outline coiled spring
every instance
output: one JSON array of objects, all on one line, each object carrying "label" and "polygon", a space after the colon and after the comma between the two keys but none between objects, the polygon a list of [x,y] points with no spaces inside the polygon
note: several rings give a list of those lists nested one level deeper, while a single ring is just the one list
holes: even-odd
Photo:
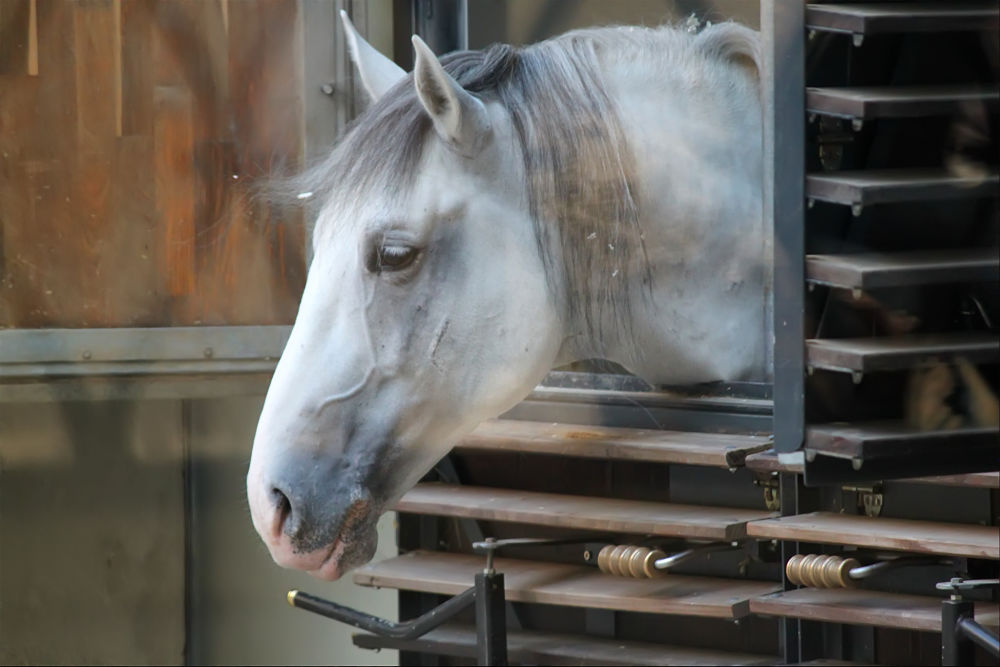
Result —
[{"label": "coiled spring", "polygon": [[598,555],[598,566],[601,571],[612,575],[639,578],[652,578],[660,576],[665,573],[655,568],[656,560],[666,558],[666,554],[660,550],[647,547],[628,545],[607,545],[601,549]]},{"label": "coiled spring", "polygon": [[860,567],[860,562],[854,558],[845,558],[836,555],[818,554],[797,554],[789,559],[786,565],[786,574],[789,581],[797,585],[818,588],[847,588],[856,586],[856,582],[850,575],[850,570]]},{"label": "coiled spring", "polygon": [[626,545],[606,545],[598,552],[597,565],[602,572],[613,575],[637,578],[653,578],[662,576],[673,566],[697,556],[707,553],[738,548],[737,543],[712,543],[697,546],[669,555],[662,550],[644,546]]}]

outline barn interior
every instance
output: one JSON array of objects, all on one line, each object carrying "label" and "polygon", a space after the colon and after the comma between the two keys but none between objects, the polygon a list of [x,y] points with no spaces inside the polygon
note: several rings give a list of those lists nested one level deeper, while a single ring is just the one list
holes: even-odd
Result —
[{"label": "barn interior", "polygon": [[[994,1],[817,2],[709,0],[0,0],[0,664],[503,664],[998,664],[994,645],[1000,622],[1000,336],[999,11]],[[310,260],[312,208],[266,197],[268,186],[321,159],[367,103],[339,21],[343,9],[367,41],[408,71],[413,67],[412,34],[419,34],[437,54],[496,43],[531,44],[581,26],[677,23],[693,31],[729,19],[762,31],[764,239],[753,239],[774,262],[767,304],[773,381],[654,387],[599,358],[555,369],[520,405],[473,431],[379,522],[379,549],[372,561],[333,584],[276,566],[250,523],[246,471],[265,392],[296,315]],[[490,623],[503,629],[502,652],[484,638],[483,613],[471,607],[424,635],[400,639],[358,629],[285,602],[294,589],[394,622],[417,618],[471,587],[486,566],[487,537],[506,588]]]}]

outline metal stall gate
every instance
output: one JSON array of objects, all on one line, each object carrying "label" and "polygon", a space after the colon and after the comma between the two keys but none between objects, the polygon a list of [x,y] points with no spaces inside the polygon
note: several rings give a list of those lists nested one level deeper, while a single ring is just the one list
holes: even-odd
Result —
[{"label": "metal stall gate", "polygon": [[[941,658],[942,581],[995,579],[999,557],[997,425],[980,409],[968,381],[996,391],[997,192],[995,115],[997,7],[990,3],[808,4],[771,0],[760,8],[765,54],[766,220],[774,220],[775,387],[744,385],[706,388],[697,396],[653,390],[627,375],[557,372],[509,414],[483,425],[399,504],[401,557],[363,567],[354,577],[362,585],[400,588],[400,617],[411,618],[469,587],[484,561],[469,546],[485,537],[554,539],[503,548],[495,566],[505,574],[510,661],[546,664],[763,664],[821,659],[890,664],[938,664]],[[403,664],[458,664],[475,656],[476,632],[470,616],[417,639],[403,640],[358,634],[358,646],[401,648]],[[996,588],[969,591],[978,621],[995,632],[999,620]],[[452,20],[445,3],[414,3],[442,21]],[[669,573],[650,578],[657,559]],[[954,129],[986,121],[984,131]],[[995,660],[983,652],[974,658],[984,665]],[[932,382],[943,375],[947,392]]]},{"label": "metal stall gate", "polygon": [[[319,620],[297,618],[282,603],[283,591],[306,580],[275,567],[250,525],[245,488],[246,467],[262,399],[296,311],[306,268],[306,235],[300,210],[270,204],[256,190],[271,177],[296,170],[328,145],[356,111],[351,69],[335,10],[346,7],[361,30],[389,24],[389,2],[146,0],[0,0],[0,664],[181,664],[187,663],[324,662],[336,651],[347,661],[391,662],[392,654],[351,653],[350,639]],[[392,612],[395,596],[363,594],[372,611]]]}]

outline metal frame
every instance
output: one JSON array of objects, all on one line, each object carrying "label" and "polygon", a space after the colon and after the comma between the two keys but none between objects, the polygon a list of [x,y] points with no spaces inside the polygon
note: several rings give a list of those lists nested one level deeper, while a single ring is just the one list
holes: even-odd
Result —
[{"label": "metal frame", "polygon": [[773,225],[773,245],[774,409],[775,448],[784,463],[798,462],[804,438],[805,358],[804,312],[805,294],[805,63],[806,41],[804,3],[779,0],[761,0],[761,33],[763,46],[762,99],[764,106],[764,219]]}]

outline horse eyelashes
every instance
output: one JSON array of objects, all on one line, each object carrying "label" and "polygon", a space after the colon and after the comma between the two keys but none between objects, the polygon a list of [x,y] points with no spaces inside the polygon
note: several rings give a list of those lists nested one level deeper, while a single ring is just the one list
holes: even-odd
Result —
[{"label": "horse eyelashes", "polygon": [[405,245],[385,243],[373,247],[373,251],[369,255],[367,266],[368,270],[373,273],[380,273],[384,271],[396,271],[406,268],[415,260],[418,253],[417,249]]}]

